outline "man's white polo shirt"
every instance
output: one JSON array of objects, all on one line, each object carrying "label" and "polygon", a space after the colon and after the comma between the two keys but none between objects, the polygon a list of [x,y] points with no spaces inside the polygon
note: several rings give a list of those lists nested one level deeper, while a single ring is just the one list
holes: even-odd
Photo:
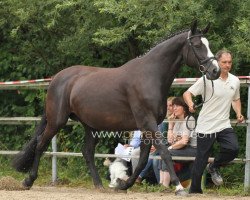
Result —
[{"label": "man's white polo shirt", "polygon": [[[214,85],[214,92],[213,94],[212,82],[206,78],[206,89],[205,93],[206,97],[205,101],[209,100],[208,102],[204,103],[199,115],[197,123],[196,132],[198,133],[209,134],[218,132],[231,127],[229,116],[230,116],[230,112],[232,101],[240,98],[240,82],[238,78],[230,73],[229,72],[228,77],[225,81],[220,78],[213,81]],[[195,96],[200,95],[204,98],[204,82],[202,76],[195,84],[191,86],[188,90],[190,92]]]}]

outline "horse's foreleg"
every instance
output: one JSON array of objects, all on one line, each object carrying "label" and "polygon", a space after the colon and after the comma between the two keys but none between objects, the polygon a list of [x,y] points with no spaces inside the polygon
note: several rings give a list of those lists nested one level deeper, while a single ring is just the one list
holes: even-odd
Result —
[{"label": "horse's foreleg", "polygon": [[141,142],[140,149],[140,155],[138,164],[134,172],[126,181],[119,179],[117,180],[118,184],[117,188],[122,190],[126,190],[127,189],[133,185],[135,181],[138,177],[140,173],[145,167],[148,161],[149,154],[151,146],[151,144],[149,143],[145,144],[144,142]]},{"label": "horse's foreleg", "polygon": [[97,189],[103,189],[103,187],[101,179],[98,173],[97,169],[95,165],[94,159],[95,147],[98,142],[98,138],[94,138],[93,131],[96,131],[90,128],[85,126],[85,145],[83,146],[82,153],[86,161],[86,163],[90,171],[94,184]]},{"label": "horse's foreleg", "polygon": [[171,181],[172,184],[176,186],[176,195],[185,196],[187,195],[186,191],[184,191],[184,189],[179,180],[179,179],[176,174],[174,170],[174,167],[171,155],[166,146],[167,145],[162,144],[162,140],[156,139],[155,139],[153,143],[153,144],[157,150],[159,152],[162,159],[166,164],[167,165],[167,169],[170,175]]},{"label": "horse's foreleg", "polygon": [[169,151],[167,149],[166,145],[161,144],[161,140],[160,143],[158,140],[160,139],[156,139],[153,145],[154,145],[158,152],[159,152],[162,159],[165,163],[166,163],[168,172],[170,173],[171,181],[175,186],[179,185],[179,179],[176,174],[174,170],[174,167],[173,163],[172,158]]}]

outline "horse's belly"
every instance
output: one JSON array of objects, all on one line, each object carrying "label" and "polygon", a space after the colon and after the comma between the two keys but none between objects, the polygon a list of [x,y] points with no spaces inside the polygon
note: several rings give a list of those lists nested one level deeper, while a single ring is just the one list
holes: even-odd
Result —
[{"label": "horse's belly", "polygon": [[137,130],[136,123],[133,116],[130,114],[126,113],[116,113],[111,111],[108,113],[104,113],[106,114],[99,112],[101,113],[90,111],[92,112],[83,112],[81,115],[81,121],[91,127],[98,130],[110,130],[114,131],[131,130]]},{"label": "horse's belly", "polygon": [[136,123],[134,117],[130,108],[128,104],[123,103],[115,98],[109,99],[102,98],[98,95],[97,96],[90,98],[90,96],[76,100],[73,100],[71,106],[73,111],[81,122],[86,124],[91,127],[95,129],[102,130],[136,130]]},{"label": "horse's belly", "polygon": [[82,122],[93,128],[100,130],[132,130],[136,129],[136,123],[133,115],[131,109],[130,104],[127,98],[126,90],[119,78],[118,80],[111,77],[109,73],[103,74],[94,73],[94,74],[87,76],[74,84],[76,84],[72,89],[70,99],[70,105],[71,109],[78,117]]}]

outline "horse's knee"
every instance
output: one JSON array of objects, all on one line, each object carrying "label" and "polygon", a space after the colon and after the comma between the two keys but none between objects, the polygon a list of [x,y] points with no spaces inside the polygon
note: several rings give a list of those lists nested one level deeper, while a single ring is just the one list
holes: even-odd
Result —
[{"label": "horse's knee", "polygon": [[82,149],[82,154],[86,162],[87,163],[91,163],[92,162],[93,164],[94,160],[94,152],[90,151],[86,148]]}]

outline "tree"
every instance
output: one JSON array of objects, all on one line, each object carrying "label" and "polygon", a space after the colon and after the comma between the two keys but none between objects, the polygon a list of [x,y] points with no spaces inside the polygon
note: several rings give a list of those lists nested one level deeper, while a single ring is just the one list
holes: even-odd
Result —
[{"label": "tree", "polygon": [[[250,59],[250,18],[249,14],[250,6],[249,0],[202,0],[194,1],[188,0],[184,1],[174,0],[165,1],[161,0],[67,0],[63,1],[59,0],[6,0],[0,2],[0,77],[1,81],[13,80],[34,79],[52,76],[60,70],[72,65],[80,64],[107,67],[117,67],[134,58],[143,54],[156,44],[177,32],[189,28],[192,21],[197,18],[201,28],[206,26],[211,21],[211,29],[206,37],[209,39],[212,51],[215,52],[222,48],[228,48],[234,52],[234,74],[239,75],[248,75]],[[0,101],[0,116],[34,116],[41,115],[43,109],[44,91],[0,91],[2,97]],[[6,127],[0,126],[0,131],[6,133],[0,136],[0,141],[7,144],[8,148],[13,148],[22,137],[19,132],[27,132],[24,138],[28,138],[33,131],[33,127]],[[200,74],[184,66],[178,74],[179,77],[199,77]],[[247,99],[247,91],[243,89],[243,101]],[[183,90],[177,89],[175,94],[181,94]],[[77,133],[76,127],[70,130]],[[241,142],[246,141],[241,137]]]}]

